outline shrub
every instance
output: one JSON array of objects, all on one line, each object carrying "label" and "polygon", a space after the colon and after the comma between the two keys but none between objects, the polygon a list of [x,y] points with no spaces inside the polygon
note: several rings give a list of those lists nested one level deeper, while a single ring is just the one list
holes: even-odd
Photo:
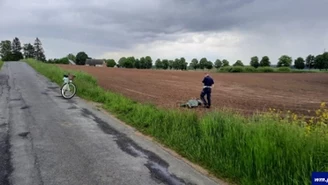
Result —
[{"label": "shrub", "polygon": [[291,72],[292,71],[290,67],[278,67],[277,71],[280,72]]},{"label": "shrub", "polygon": [[218,70],[221,72],[230,72],[231,71],[233,67],[231,66],[226,66],[222,67]]},{"label": "shrub", "polygon": [[257,72],[266,72],[264,73],[270,72],[274,72],[274,69],[271,67],[258,67],[257,70]]},{"label": "shrub", "polygon": [[245,70],[243,66],[233,66],[231,70],[229,71],[235,73],[240,72],[244,72],[244,70]]},{"label": "shrub", "polygon": [[247,72],[256,72],[256,68],[252,66],[246,66],[248,67],[244,67],[244,71]]},{"label": "shrub", "polygon": [[109,67],[113,67],[117,64],[116,63],[114,59],[108,59],[106,62],[106,66]]}]

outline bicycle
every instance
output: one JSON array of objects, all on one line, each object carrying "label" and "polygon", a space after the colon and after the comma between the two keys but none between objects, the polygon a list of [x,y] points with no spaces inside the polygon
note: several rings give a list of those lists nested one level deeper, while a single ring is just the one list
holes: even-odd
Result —
[{"label": "bicycle", "polygon": [[[73,82],[74,78],[76,77],[75,75],[71,75],[69,72],[68,75],[64,75],[63,78],[64,83],[62,85],[60,91],[61,89],[61,94],[63,98],[68,99],[70,99],[74,97],[76,93],[76,89],[77,89],[74,83]],[[73,89],[73,93],[69,96],[66,95],[67,90],[68,91],[72,91],[70,90]],[[71,85],[71,89],[70,87]]]}]

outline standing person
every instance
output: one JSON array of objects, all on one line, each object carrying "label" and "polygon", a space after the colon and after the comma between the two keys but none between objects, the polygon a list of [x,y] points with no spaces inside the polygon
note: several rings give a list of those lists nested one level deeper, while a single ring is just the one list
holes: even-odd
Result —
[{"label": "standing person", "polygon": [[[214,80],[210,77],[208,73],[206,73],[204,78],[202,82],[204,84],[203,89],[200,95],[202,102],[203,100],[204,105],[206,108],[210,108],[211,104],[211,89],[213,85],[214,87]],[[206,102],[204,97],[206,94],[207,101],[208,102]]]}]

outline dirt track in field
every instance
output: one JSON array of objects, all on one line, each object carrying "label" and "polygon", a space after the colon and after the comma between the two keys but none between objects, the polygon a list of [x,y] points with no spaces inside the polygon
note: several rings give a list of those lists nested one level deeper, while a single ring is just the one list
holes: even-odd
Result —
[{"label": "dirt track in field", "polygon": [[[307,113],[307,110],[317,109],[322,101],[328,102],[328,74],[320,73],[306,73],[302,74],[296,73],[277,74],[271,73],[254,74],[210,73],[215,82],[215,86],[212,90],[212,100],[213,108],[228,107],[247,114],[255,112],[257,110],[262,111],[270,108],[274,108],[282,110],[289,110],[300,113]],[[97,78],[100,85],[106,89],[123,94],[137,101],[144,102],[151,102],[166,108],[178,108],[178,103],[186,101],[194,97],[198,98],[200,94],[202,86],[201,82],[204,75],[204,72],[184,71],[144,70],[132,69],[125,69],[101,67],[78,66],[68,65],[58,65],[66,69],[72,69],[81,70],[93,75]]]}]

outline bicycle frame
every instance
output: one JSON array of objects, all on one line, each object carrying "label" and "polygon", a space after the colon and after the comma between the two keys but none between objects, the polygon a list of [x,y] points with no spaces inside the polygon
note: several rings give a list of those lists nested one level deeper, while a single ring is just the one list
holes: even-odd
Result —
[{"label": "bicycle frame", "polygon": [[[69,75],[64,75],[63,80],[64,81],[61,87],[61,92],[62,96],[66,99],[69,99],[75,96],[76,92],[76,87],[74,83],[73,84],[73,79],[76,77],[73,75],[67,74]],[[72,96],[68,96],[68,98],[65,94],[65,92],[70,91],[71,91],[70,85],[72,85],[73,89],[74,92]]]}]

